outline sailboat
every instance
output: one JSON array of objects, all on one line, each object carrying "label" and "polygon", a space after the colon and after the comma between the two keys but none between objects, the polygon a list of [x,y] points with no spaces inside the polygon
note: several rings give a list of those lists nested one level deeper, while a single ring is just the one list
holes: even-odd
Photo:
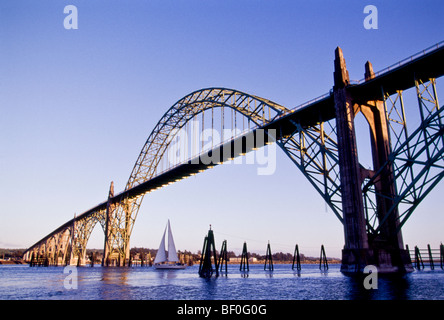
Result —
[{"label": "sailboat", "polygon": [[[157,269],[185,269],[186,265],[180,262],[177,254],[174,242],[169,219],[163,235],[161,242],[154,261],[154,267]],[[165,237],[168,228],[168,258],[165,250]]]}]

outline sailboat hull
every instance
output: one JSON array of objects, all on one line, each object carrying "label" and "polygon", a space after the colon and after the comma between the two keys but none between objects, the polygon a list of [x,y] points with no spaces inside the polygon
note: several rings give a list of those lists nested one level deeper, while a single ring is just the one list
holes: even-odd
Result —
[{"label": "sailboat hull", "polygon": [[186,265],[178,264],[156,264],[153,266],[157,269],[185,269],[186,267]]}]

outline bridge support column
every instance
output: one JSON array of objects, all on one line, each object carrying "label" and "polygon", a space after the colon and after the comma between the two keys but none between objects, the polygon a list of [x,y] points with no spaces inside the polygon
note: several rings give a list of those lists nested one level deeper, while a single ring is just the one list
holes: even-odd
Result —
[{"label": "bridge support column", "polygon": [[70,254],[70,248],[69,250],[70,244],[71,233],[70,228],[68,228],[63,232],[62,243],[60,249],[62,253],[62,264],[65,264],[65,266],[68,259],[68,254]]},{"label": "bridge support column", "polygon": [[70,241],[69,263],[71,265],[75,265],[74,261],[75,255],[75,239],[76,221],[76,214],[74,214],[74,218],[71,226]]},{"label": "bridge support column", "polygon": [[[359,97],[352,97],[348,90],[349,78],[341,48],[337,48],[335,53],[334,94],[338,143],[339,164],[340,170],[345,244],[342,254],[342,261],[341,272],[350,273],[362,272],[366,265],[376,265],[379,272],[405,272],[411,267],[410,260],[403,247],[401,232],[398,232],[396,223],[397,213],[393,214],[386,220],[381,232],[375,235],[367,233],[366,218],[364,208],[362,185],[363,179],[372,175],[373,171],[364,169],[359,165],[354,123],[354,117],[357,112],[362,111],[370,126],[374,170],[378,170],[388,160],[390,152],[390,142],[383,104],[379,101],[359,101]],[[387,167],[382,177],[375,186],[379,195],[396,194],[396,188],[391,168]],[[382,221],[391,205],[390,200],[382,196],[376,196],[378,220]],[[366,66],[366,79],[371,79],[373,73],[369,62]]]},{"label": "bridge support column", "polygon": [[338,151],[341,182],[341,186],[345,243],[342,253],[342,262],[341,271],[346,272],[354,272],[362,270],[370,262],[370,253],[366,228],[362,193],[361,188],[361,178],[354,124],[354,111],[352,98],[347,89],[349,81],[349,77],[341,49],[338,47],[335,52],[334,90]]},{"label": "bridge support column", "polygon": [[[112,181],[111,183],[105,215],[105,222],[104,226],[105,232],[104,251],[102,263],[102,266],[125,266],[129,263],[130,257],[130,236],[135,218],[131,216],[135,206],[133,200],[126,198],[121,198],[119,203],[115,203],[111,200],[114,196],[114,185]],[[137,204],[137,209],[141,205]]]},{"label": "bridge support column", "polygon": [[111,243],[111,231],[112,227],[111,223],[114,209],[115,209],[115,206],[111,203],[110,199],[115,196],[114,195],[114,186],[113,182],[111,182],[110,187],[108,198],[107,209],[106,207],[105,226],[104,251],[102,261],[102,266],[109,266],[111,262],[110,259],[112,246]]},{"label": "bridge support column", "polygon": [[[395,180],[392,165],[388,165],[391,152],[389,129],[387,123],[385,110],[383,101],[379,100],[375,101],[359,101],[358,111],[361,111],[369,124],[373,166],[373,171],[362,169],[362,182],[365,177],[371,178],[375,172],[380,172],[378,178],[375,182],[376,206],[377,218],[381,227],[381,231],[375,234],[369,233],[369,244],[377,261],[379,268],[388,272],[392,271],[413,271],[411,264],[409,253],[404,249],[402,234],[398,227],[398,222],[399,214],[393,200],[397,194]],[[365,80],[368,81],[375,77],[371,63],[367,62],[365,66]]]}]

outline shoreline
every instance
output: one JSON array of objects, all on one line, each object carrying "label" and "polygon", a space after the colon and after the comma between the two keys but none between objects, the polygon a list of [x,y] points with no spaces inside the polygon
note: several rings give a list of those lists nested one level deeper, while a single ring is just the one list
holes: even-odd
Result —
[{"label": "shoreline", "polygon": [[19,265],[30,264],[22,260],[0,260],[0,265]]}]

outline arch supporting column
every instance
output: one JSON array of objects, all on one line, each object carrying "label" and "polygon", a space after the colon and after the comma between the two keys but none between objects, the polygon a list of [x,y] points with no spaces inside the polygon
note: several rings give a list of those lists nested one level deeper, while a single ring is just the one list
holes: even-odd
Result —
[{"label": "arch supporting column", "polygon": [[[342,262],[341,271],[345,273],[363,272],[366,265],[374,265],[378,267],[378,271],[383,273],[412,271],[409,255],[403,247],[402,233],[398,226],[398,210],[390,210],[394,205],[394,199],[397,192],[392,167],[389,160],[391,152],[390,140],[383,100],[369,101],[352,95],[349,90],[349,77],[341,48],[335,50],[334,93],[340,174],[345,244],[342,253]],[[354,119],[357,112],[362,112],[369,125],[369,129],[373,166],[373,170],[363,168],[359,163],[356,140]],[[366,213],[362,186],[365,179],[371,179],[377,170],[379,179],[374,184],[375,191],[376,213],[377,218],[381,223],[379,230],[374,233],[368,223]],[[366,81],[370,81],[374,76],[371,64],[367,62],[365,68],[365,75]]]}]

